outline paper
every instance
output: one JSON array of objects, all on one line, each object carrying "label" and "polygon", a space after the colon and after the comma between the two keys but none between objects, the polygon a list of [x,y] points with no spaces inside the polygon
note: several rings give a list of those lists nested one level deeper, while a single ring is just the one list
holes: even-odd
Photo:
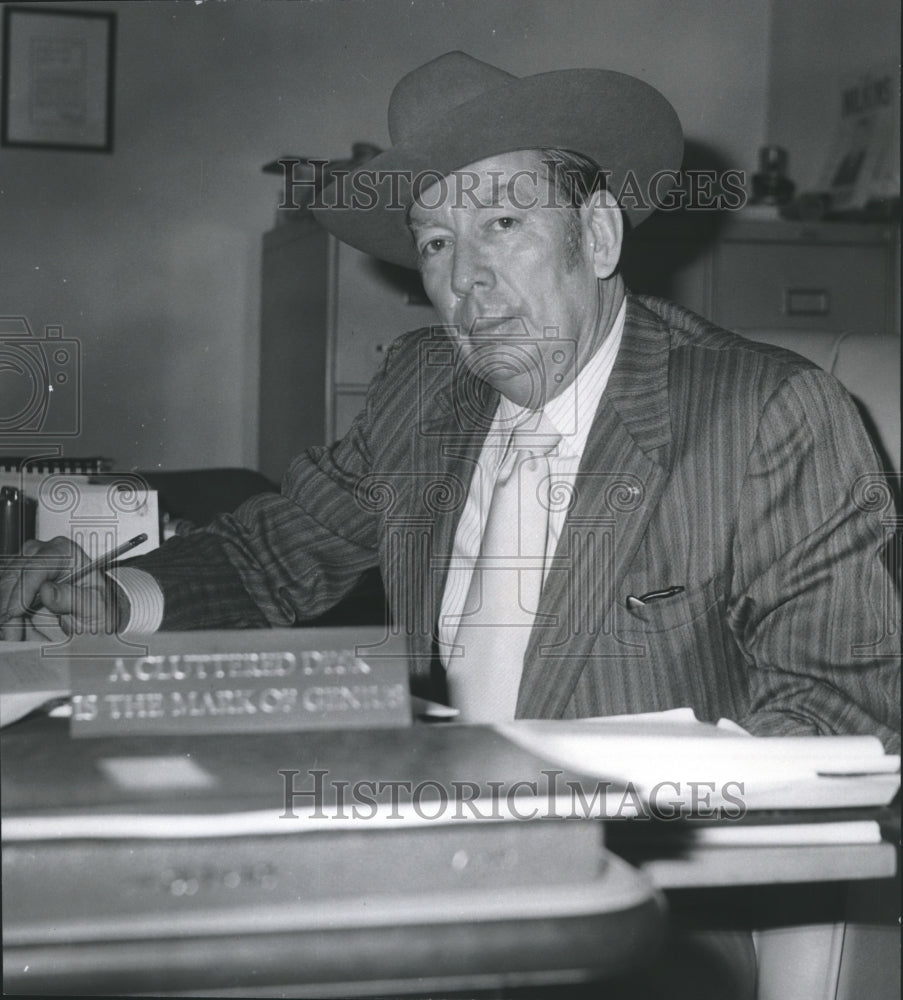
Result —
[{"label": "paper", "polygon": [[833,210],[862,208],[871,200],[899,197],[900,103],[899,67],[891,63],[866,69],[843,80],[839,93],[837,130],[821,182],[821,188],[831,192]]},{"label": "paper", "polygon": [[447,705],[412,695],[411,700],[412,710],[414,717],[429,720],[443,720],[450,721],[456,719],[459,715],[459,710]]},{"label": "paper", "polygon": [[644,721],[633,718],[564,721],[524,720],[496,727],[500,733],[523,748],[553,762],[588,775],[629,784],[644,801],[653,803],[667,793],[668,803],[696,813],[699,807],[751,810],[875,806],[888,804],[900,786],[900,756],[885,754],[881,742],[874,736],[824,736],[754,737],[714,726],[653,716]]},{"label": "paper", "polygon": [[47,703],[69,695],[68,662],[66,658],[45,655],[49,645],[46,640],[22,642],[10,642],[0,641],[0,727],[8,725]]},{"label": "paper", "polygon": [[766,846],[779,844],[799,846],[881,843],[882,837],[879,822],[872,820],[852,820],[847,821],[783,824],[779,823],[756,825],[738,823],[715,826],[697,826],[688,836],[689,846]]},{"label": "paper", "polygon": [[148,489],[141,478],[132,474],[109,475],[102,481],[84,481],[84,477],[55,473],[44,476],[37,493],[36,537],[43,541],[62,535],[80,546],[92,560],[97,558],[131,538],[143,533],[147,535],[147,540],[129,552],[129,557],[142,555],[159,547],[158,497],[156,491]]}]

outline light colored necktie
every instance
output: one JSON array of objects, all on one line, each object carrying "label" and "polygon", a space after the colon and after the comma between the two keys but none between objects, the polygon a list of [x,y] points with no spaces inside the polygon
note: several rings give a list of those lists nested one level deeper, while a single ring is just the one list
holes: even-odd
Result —
[{"label": "light colored necktie", "polygon": [[[461,722],[492,722],[513,720],[526,647],[535,621],[547,555],[550,469],[548,455],[560,439],[549,423],[540,423],[538,429],[516,428],[499,469],[478,556],[455,639],[455,649],[448,662],[448,684],[453,706],[459,709]],[[534,426],[536,414],[530,414]]]}]

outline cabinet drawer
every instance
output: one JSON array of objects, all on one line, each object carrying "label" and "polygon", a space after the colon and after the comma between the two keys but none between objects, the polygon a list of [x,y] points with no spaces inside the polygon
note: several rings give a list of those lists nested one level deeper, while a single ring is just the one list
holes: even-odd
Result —
[{"label": "cabinet drawer", "polygon": [[806,330],[880,332],[885,329],[888,292],[886,252],[882,246],[794,245],[775,243],[743,244],[726,242],[717,250],[715,267],[713,320],[730,329],[799,329]]},{"label": "cabinet drawer", "polygon": [[436,323],[436,314],[424,296],[418,273],[380,262],[344,244],[337,246],[335,321],[335,363],[334,378],[337,383],[367,384],[383,359],[386,350],[393,340],[406,331]]}]

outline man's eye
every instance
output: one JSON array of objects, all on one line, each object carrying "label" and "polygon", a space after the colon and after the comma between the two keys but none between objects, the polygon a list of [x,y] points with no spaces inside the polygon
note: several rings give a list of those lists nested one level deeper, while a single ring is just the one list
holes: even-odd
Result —
[{"label": "man's eye", "polygon": [[517,221],[514,217],[504,216],[494,220],[493,224],[495,227],[504,231],[510,230],[517,225]]},{"label": "man's eye", "polygon": [[421,257],[427,257],[432,256],[441,251],[446,246],[446,240],[442,238],[434,238],[421,245],[420,251]]}]

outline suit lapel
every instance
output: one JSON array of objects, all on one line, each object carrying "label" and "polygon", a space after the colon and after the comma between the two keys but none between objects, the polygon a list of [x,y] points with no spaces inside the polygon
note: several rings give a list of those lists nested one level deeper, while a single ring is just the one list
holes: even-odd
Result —
[{"label": "suit lapel", "polygon": [[618,355],[588,438],[575,485],[574,500],[563,529],[552,568],[543,591],[538,615],[552,615],[557,624],[534,628],[526,655],[516,714],[520,717],[557,717],[562,714],[588,657],[603,636],[610,631],[614,605],[620,598],[621,584],[667,481],[671,434],[668,385],[669,337],[667,326],[629,295],[623,336]]},{"label": "suit lapel", "polygon": [[407,510],[411,523],[419,522],[422,543],[412,547],[417,554],[413,565],[408,567],[412,582],[411,601],[425,617],[416,630],[415,642],[424,644],[417,652],[421,655],[428,655],[440,609],[455,534],[467,497],[476,463],[498,402],[498,395],[486,385],[465,374],[453,379],[434,391],[431,399],[424,399],[423,412],[430,414],[421,424],[414,436],[412,451],[412,468],[425,474],[411,495]]}]

